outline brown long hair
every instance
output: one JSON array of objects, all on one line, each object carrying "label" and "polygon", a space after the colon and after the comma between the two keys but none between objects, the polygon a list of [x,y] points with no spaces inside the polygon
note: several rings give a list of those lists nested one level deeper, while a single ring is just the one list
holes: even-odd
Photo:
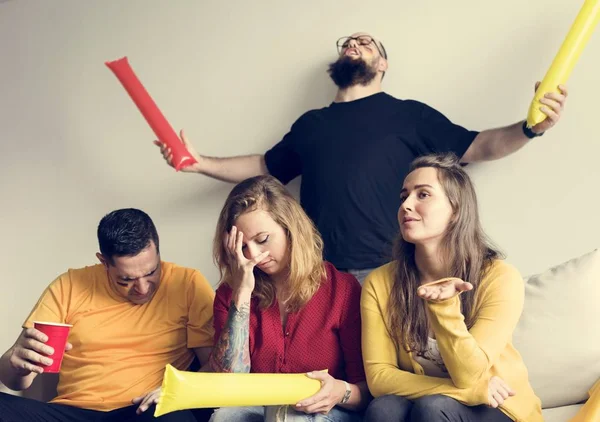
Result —
[{"label": "brown long hair", "polygon": [[[441,244],[442,257],[450,269],[449,277],[457,277],[473,284],[474,289],[461,294],[461,310],[468,328],[474,324],[476,313],[474,306],[475,292],[479,283],[494,260],[502,257],[501,253],[492,246],[481,226],[478,210],[476,193],[472,182],[454,154],[434,154],[417,158],[411,163],[410,172],[420,168],[435,168],[440,183],[451,204],[454,216],[447,229]],[[415,260],[415,245],[406,241],[399,235],[395,244],[393,255],[395,276],[389,302],[388,312],[390,335],[398,347],[421,354],[426,350],[429,328],[424,301],[415,294],[420,283],[419,274]]]},{"label": "brown long hair", "polygon": [[[279,299],[285,301],[287,311],[297,311],[309,301],[318,289],[325,276],[323,261],[323,242],[315,226],[300,205],[278,180],[270,175],[249,178],[236,185],[230,193],[220,214],[213,243],[213,255],[220,272],[221,282],[229,283],[231,274],[230,262],[223,241],[225,235],[230,232],[237,218],[245,213],[260,209],[268,213],[284,230],[287,236],[289,256],[288,297]],[[275,298],[275,288],[268,275],[255,267],[254,271],[256,284],[253,294],[259,301],[259,307],[264,309],[272,304]]]}]

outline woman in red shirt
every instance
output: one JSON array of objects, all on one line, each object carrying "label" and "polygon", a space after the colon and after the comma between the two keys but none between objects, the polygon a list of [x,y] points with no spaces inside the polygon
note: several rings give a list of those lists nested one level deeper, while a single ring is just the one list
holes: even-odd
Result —
[{"label": "woman in red shirt", "polygon": [[[271,176],[258,176],[243,181],[232,189],[220,214],[214,242],[214,256],[221,273],[221,283],[217,290],[214,306],[215,345],[211,358],[211,366],[218,372],[302,373],[321,382],[321,390],[313,396],[302,400],[287,410],[286,421],[318,421],[351,422],[360,420],[359,413],[369,400],[361,354],[360,285],[352,275],[338,271],[322,257],[323,243],[316,229],[297,201],[289,194],[281,183]],[[210,420],[214,422],[259,421],[270,419],[273,409],[261,407],[218,408]],[[327,368],[329,373],[315,372]]]}]

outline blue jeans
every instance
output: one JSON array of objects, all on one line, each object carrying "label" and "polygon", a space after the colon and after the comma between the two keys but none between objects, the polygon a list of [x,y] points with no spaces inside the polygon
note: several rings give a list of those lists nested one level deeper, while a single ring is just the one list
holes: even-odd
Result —
[{"label": "blue jeans", "polygon": [[375,269],[373,268],[369,268],[367,269],[350,269],[344,270],[347,272],[355,276],[358,280],[361,285],[362,286],[367,275]]},{"label": "blue jeans", "polygon": [[226,407],[215,410],[209,422],[314,422],[360,422],[361,418],[359,413],[336,407],[333,408],[327,415],[319,414],[307,414],[295,411],[291,406],[284,409],[278,406],[271,406],[267,407],[260,406],[256,407]]},{"label": "blue jeans", "polygon": [[374,399],[369,405],[365,413],[364,422],[511,422],[510,418],[499,409],[484,405],[474,406],[467,406],[449,397],[441,395],[426,396],[414,401],[409,400],[403,397],[392,395],[386,395]]}]

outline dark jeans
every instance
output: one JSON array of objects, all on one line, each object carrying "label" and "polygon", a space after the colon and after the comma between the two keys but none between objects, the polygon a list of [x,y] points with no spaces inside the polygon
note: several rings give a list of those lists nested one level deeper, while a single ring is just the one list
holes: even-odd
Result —
[{"label": "dark jeans", "polygon": [[130,406],[107,412],[98,411],[57,404],[46,403],[31,399],[0,393],[0,422],[151,422],[198,422],[192,411],[179,411],[170,413],[154,419],[155,406],[152,406],[141,415],[136,415],[137,405]]},{"label": "dark jeans", "polygon": [[365,278],[376,268],[358,269],[356,269],[338,268],[339,271],[350,273],[351,275],[355,276],[361,285],[361,287],[364,283]]},{"label": "dark jeans", "polygon": [[467,406],[449,397],[441,395],[426,396],[414,401],[409,400],[403,397],[392,395],[377,397],[369,405],[365,413],[364,422],[484,422],[508,422],[512,420],[499,410],[484,405],[474,406]]}]

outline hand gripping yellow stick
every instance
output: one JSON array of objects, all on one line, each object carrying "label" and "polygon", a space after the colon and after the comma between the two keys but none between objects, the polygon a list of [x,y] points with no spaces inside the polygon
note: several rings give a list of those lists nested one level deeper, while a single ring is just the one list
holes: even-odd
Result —
[{"label": "hand gripping yellow stick", "polygon": [[547,116],[538,109],[543,105],[539,101],[545,93],[552,92],[558,93],[557,85],[566,83],[573,68],[592,33],[600,18],[600,0],[586,0],[581,9],[563,43],[554,59],[543,80],[537,90],[530,106],[527,118],[527,126],[531,128],[537,124],[545,120]]},{"label": "hand gripping yellow stick", "polygon": [[217,373],[201,373],[180,371],[167,364],[164,376],[160,396],[154,416],[158,417],[173,411],[196,408],[212,408],[234,406],[253,406],[294,405],[300,401],[317,393],[322,388],[319,380],[309,378],[304,374]]},{"label": "hand gripping yellow stick", "polygon": [[589,393],[590,397],[584,405],[579,411],[576,416],[569,420],[569,422],[591,422],[600,420],[600,380],[590,389]]}]

